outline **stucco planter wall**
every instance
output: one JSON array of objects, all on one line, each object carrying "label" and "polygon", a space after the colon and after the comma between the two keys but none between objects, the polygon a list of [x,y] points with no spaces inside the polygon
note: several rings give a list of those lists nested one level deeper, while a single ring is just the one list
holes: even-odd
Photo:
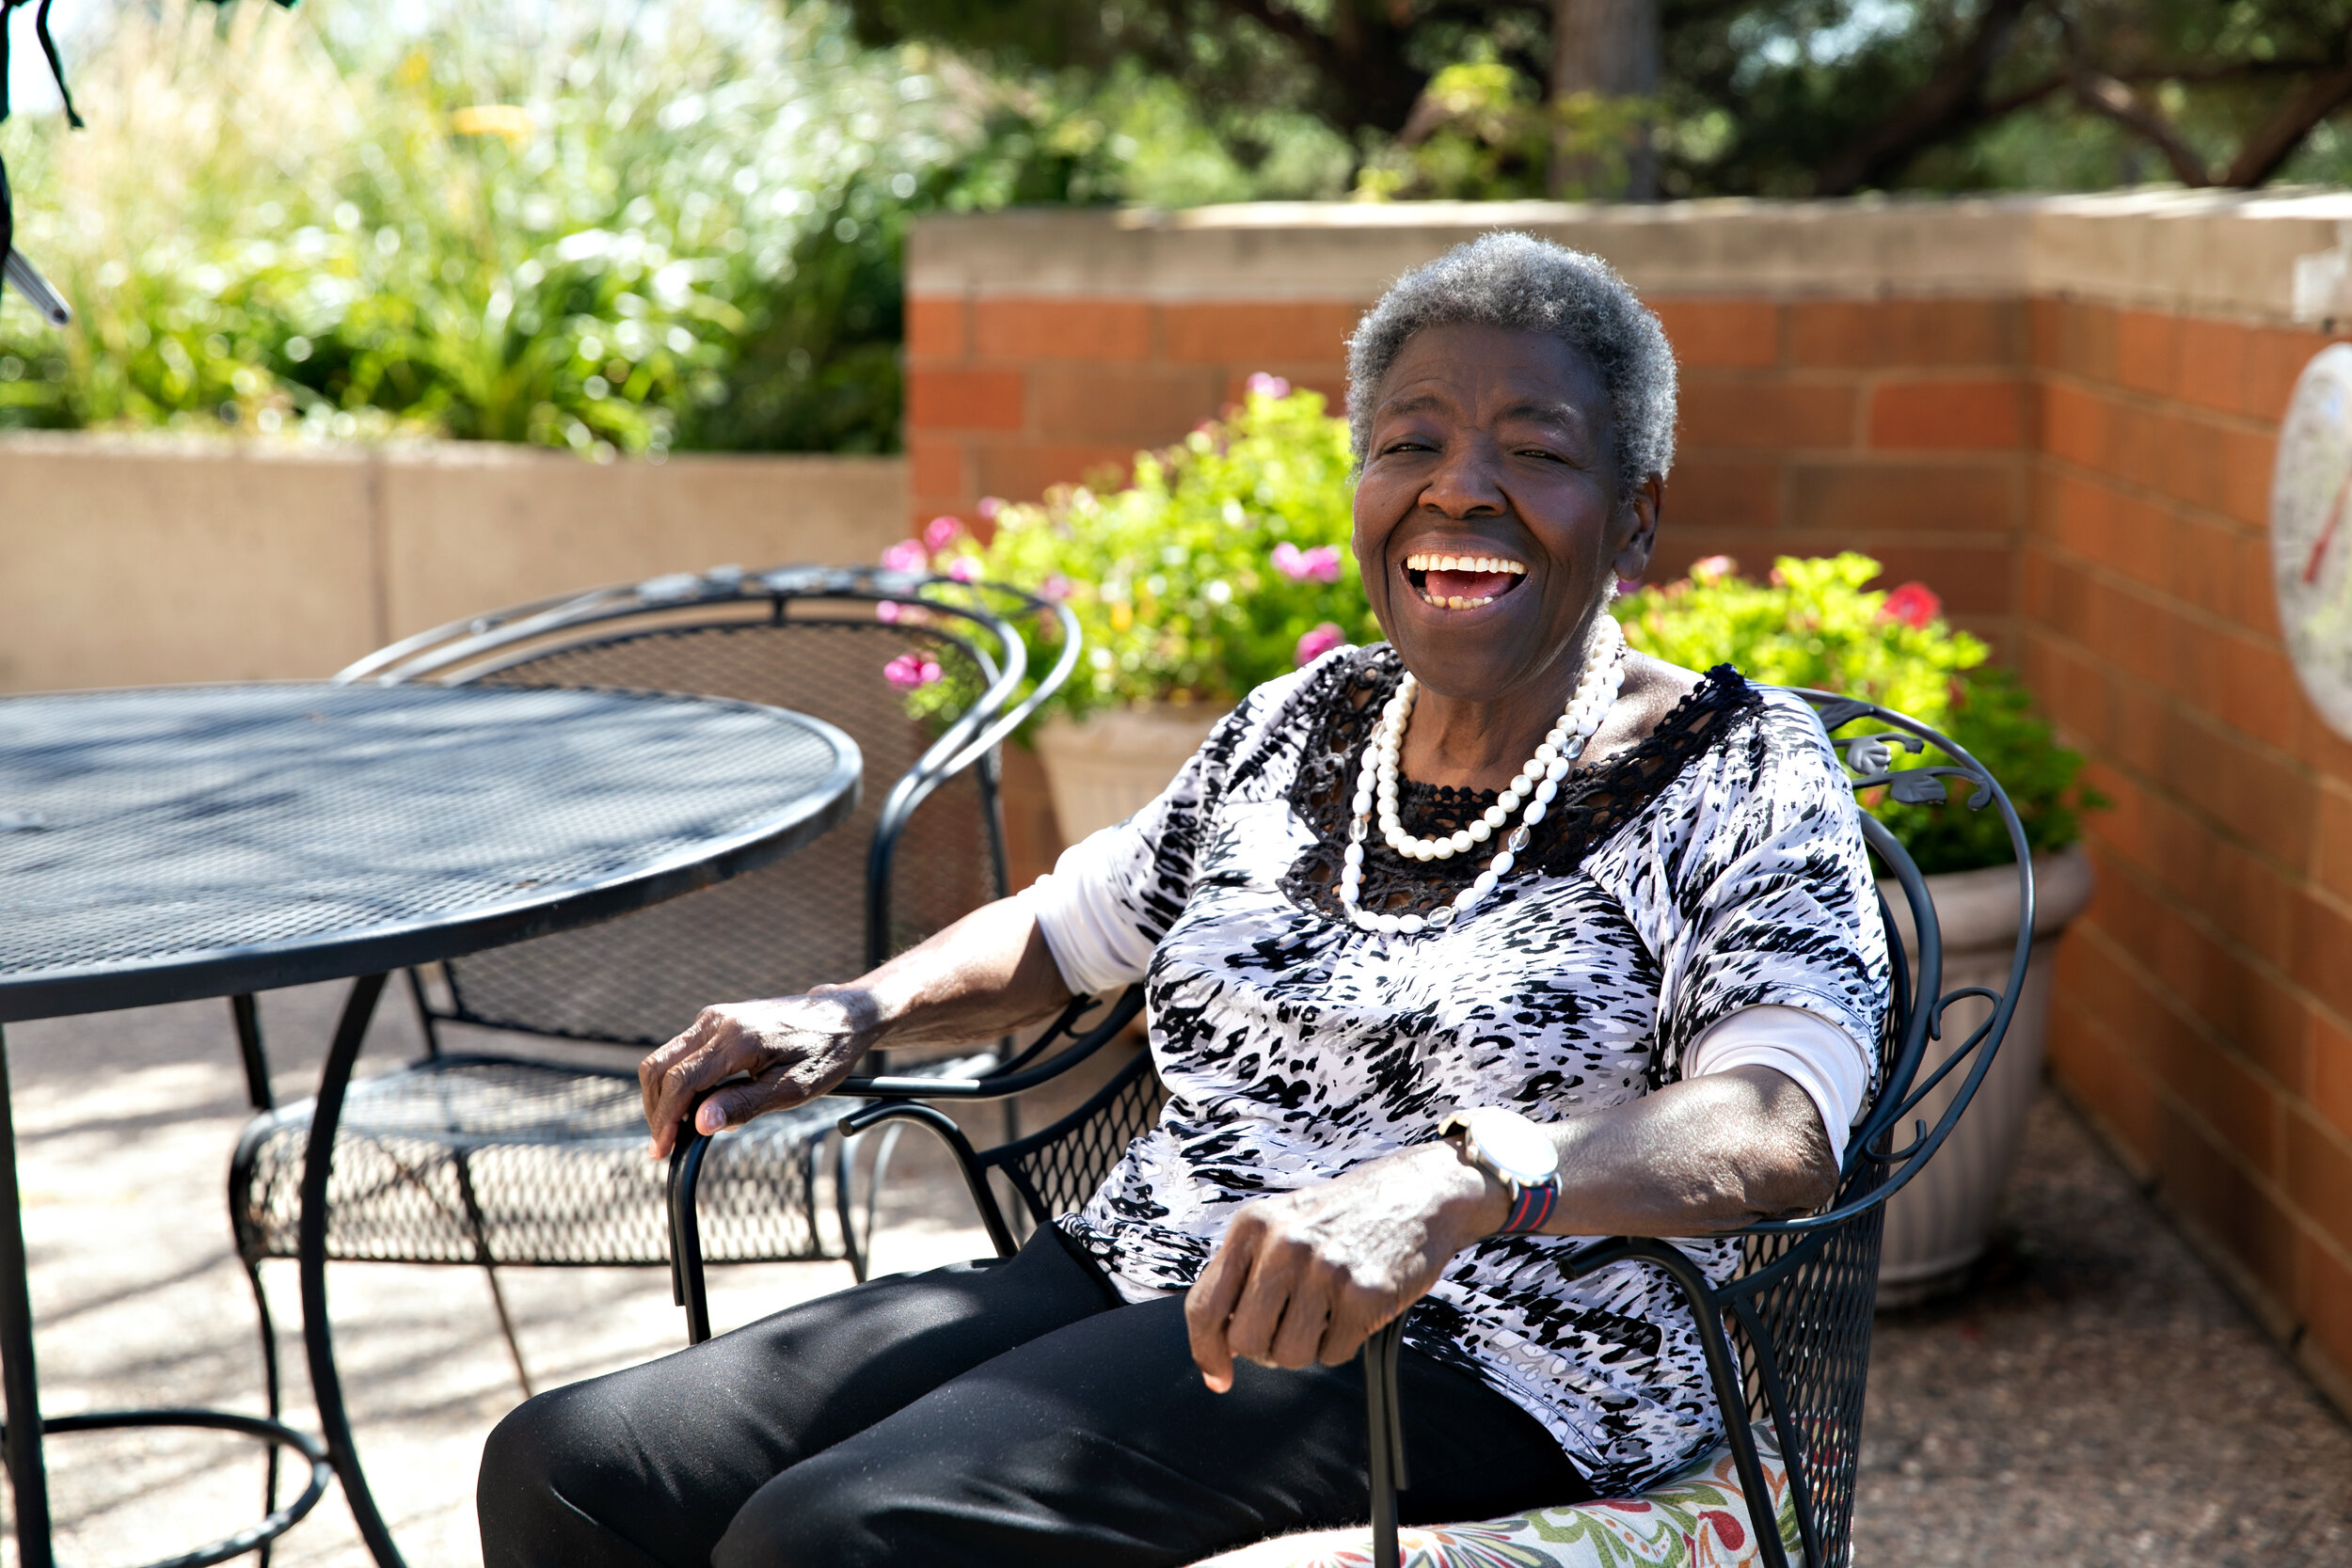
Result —
[{"label": "stucco planter wall", "polygon": [[898,457],[695,454],[599,465],[572,455],[481,442],[336,447],[98,434],[0,435],[0,691],[215,680],[324,677],[379,645],[438,624],[542,595],[733,562],[754,568],[791,562],[870,562],[905,530],[906,464]]},{"label": "stucco planter wall", "polygon": [[1161,793],[1228,710],[1207,705],[1154,706],[1104,710],[1077,724],[1057,718],[1041,727],[1035,745],[1043,767],[1063,842],[1073,845],[1095,831],[1124,820]]},{"label": "stucco planter wall", "polygon": [[[1913,1304],[1964,1282],[1970,1265],[1980,1256],[2042,1071],[2050,1012],[2052,974],[2058,937],[2089,903],[2094,881],[2089,860],[2078,847],[2034,860],[2037,895],[2034,946],[2022,995],[1992,1067],[1952,1134],[1914,1180],[1888,1202],[1881,1265],[1879,1303],[1882,1307]],[[1971,986],[2004,989],[2017,932],[2017,878],[2012,868],[2005,866],[1928,878],[1945,948],[1943,992]],[[1990,1004],[1973,998],[1955,1004],[1945,1015],[1942,1042],[1931,1040],[1922,1071],[1930,1070],[1989,1015]],[[1921,1104],[1915,1117],[1931,1128],[1956,1093],[1963,1074],[1958,1069]],[[1915,935],[1898,889],[1887,889],[1907,949],[1915,958]]]}]

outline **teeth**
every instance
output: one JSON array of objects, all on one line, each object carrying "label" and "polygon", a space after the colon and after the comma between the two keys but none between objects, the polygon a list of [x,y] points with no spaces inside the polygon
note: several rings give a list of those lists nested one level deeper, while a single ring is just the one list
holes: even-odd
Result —
[{"label": "teeth", "polygon": [[1447,555],[1431,552],[1419,552],[1407,556],[1405,564],[1408,570],[1423,572],[1434,571],[1463,571],[1505,573],[1515,576],[1525,575],[1527,568],[1519,562],[1505,558]]}]

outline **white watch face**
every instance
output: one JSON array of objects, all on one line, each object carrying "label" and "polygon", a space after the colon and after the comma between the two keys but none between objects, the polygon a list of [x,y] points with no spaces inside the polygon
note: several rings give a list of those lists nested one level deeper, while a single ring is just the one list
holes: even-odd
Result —
[{"label": "white watch face", "polygon": [[2278,611],[2289,653],[2310,699],[2336,731],[2352,737],[2352,345],[2338,343],[2320,351],[2301,372],[2283,421],[2274,468],[2270,531]]},{"label": "white watch face", "polygon": [[1471,1110],[1464,1116],[1478,1151],[1500,1174],[1521,1186],[1538,1185],[1556,1179],[1558,1155],[1551,1140],[1540,1128],[1512,1112],[1491,1109]]}]

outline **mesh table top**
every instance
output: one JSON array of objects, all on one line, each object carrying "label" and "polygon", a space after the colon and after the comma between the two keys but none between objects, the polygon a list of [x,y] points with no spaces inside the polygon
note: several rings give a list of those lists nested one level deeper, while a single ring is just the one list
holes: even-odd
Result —
[{"label": "mesh table top", "polygon": [[603,690],[286,684],[38,695],[0,699],[0,1022],[228,994],[404,967],[608,918],[763,864],[822,832],[853,807],[862,762],[855,743],[834,726],[780,709],[722,700]]}]

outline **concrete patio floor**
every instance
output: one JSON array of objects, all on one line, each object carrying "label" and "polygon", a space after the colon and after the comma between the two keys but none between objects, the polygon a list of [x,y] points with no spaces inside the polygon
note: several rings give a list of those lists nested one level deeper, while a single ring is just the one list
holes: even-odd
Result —
[{"label": "concrete patio floor", "polygon": [[[2064,1107],[2047,1096],[2036,1110],[2001,1249],[1967,1295],[1879,1321],[1857,1527],[1861,1565],[2283,1565],[2352,1563],[2352,1433],[2236,1307]],[[50,1414],[143,1402],[262,1408],[251,1302],[229,1244],[223,1189],[229,1152],[246,1113],[226,1005],[209,1002],[8,1029],[44,1402]],[[329,1275],[342,1365],[377,1499],[417,1568],[478,1562],[469,1495],[483,1435],[520,1396],[481,1277],[474,1270],[340,1264]],[[258,1517],[261,1467],[251,1445],[230,1437],[161,1433],[62,1437],[49,1449],[61,1560],[73,1564],[132,1563],[183,1549]],[[511,1271],[504,1275],[533,1377],[542,1387],[643,1360],[682,1344],[681,1318],[658,1270]],[[985,1250],[943,1162],[911,1139],[892,1188],[878,1267],[917,1268]],[[263,1018],[280,1097],[307,1095],[341,989],[314,988],[265,997]],[[722,1328],[849,1282],[845,1265],[819,1262],[714,1271],[713,1316]],[[361,1568],[366,1561],[342,1499],[332,1493],[276,1553],[285,1568]],[[288,1369],[290,1419],[310,1426],[292,1264],[266,1269]],[[393,994],[370,1041],[369,1062],[389,1066],[418,1049],[404,997]]]}]

